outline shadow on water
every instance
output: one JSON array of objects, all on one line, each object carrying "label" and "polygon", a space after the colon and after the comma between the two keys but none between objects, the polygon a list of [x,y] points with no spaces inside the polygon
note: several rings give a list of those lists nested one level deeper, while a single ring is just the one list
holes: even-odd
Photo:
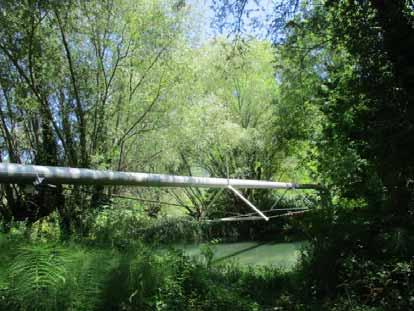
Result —
[{"label": "shadow on water", "polygon": [[267,244],[273,244],[275,243],[267,242],[262,242],[255,245],[251,246],[240,250],[225,256],[223,256],[214,260],[213,259],[213,263],[216,263],[239,255],[257,248]]},{"label": "shadow on water", "polygon": [[[306,245],[306,241],[289,242],[269,241],[256,242],[250,241],[248,242],[243,242],[221,243],[213,245],[211,249],[214,255],[213,258],[212,263],[220,263],[220,264],[234,261],[243,266],[275,266],[286,269],[290,269],[295,266],[299,258],[301,249]],[[205,243],[195,244],[175,245],[172,247],[183,250],[185,254],[192,257],[199,258],[203,256],[202,251],[203,245],[207,245]]]}]

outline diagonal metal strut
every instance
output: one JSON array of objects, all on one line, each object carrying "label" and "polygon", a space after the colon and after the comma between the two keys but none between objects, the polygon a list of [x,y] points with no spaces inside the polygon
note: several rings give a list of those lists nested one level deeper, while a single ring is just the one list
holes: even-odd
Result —
[{"label": "diagonal metal strut", "polygon": [[265,215],[256,207],[246,198],[238,191],[233,187],[230,184],[226,187],[229,189],[237,196],[241,199],[250,207],[265,220],[268,221],[269,219],[270,218]]}]

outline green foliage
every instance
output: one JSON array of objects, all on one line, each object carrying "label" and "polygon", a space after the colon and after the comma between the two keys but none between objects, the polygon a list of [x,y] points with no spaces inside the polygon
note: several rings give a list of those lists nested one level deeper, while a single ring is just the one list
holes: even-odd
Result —
[{"label": "green foliage", "polygon": [[38,240],[33,243],[23,242],[19,235],[1,236],[0,245],[2,249],[0,271],[0,308],[11,310],[41,309],[46,310],[114,310],[118,309],[135,310],[218,310],[225,308],[232,310],[260,310],[264,308],[277,308],[291,310],[404,310],[411,308],[413,283],[411,258],[414,254],[412,230],[402,228],[392,229],[396,219],[388,219],[378,215],[377,219],[372,219],[366,209],[326,209],[303,218],[301,226],[307,227],[307,234],[312,237],[296,271],[287,273],[268,267],[242,269],[233,264],[220,265],[212,263],[211,248],[204,250],[205,261],[197,262],[176,251],[160,252],[141,243],[128,243],[116,248],[108,248],[101,240],[99,248],[74,244],[58,245]]},{"label": "green foliage", "polygon": [[2,250],[8,251],[3,257],[1,269],[2,283],[0,289],[1,294],[0,307],[11,310],[59,310],[63,308],[69,310],[92,310],[97,308],[108,272],[112,270],[116,262],[108,252],[96,250],[87,250],[74,246],[58,245],[46,242],[28,243],[12,237],[11,241],[1,243]]},{"label": "green foliage", "polygon": [[[145,190],[139,195],[157,201],[164,197],[181,204],[189,217],[167,217],[161,212],[160,204],[131,206],[102,200],[105,189],[96,186],[89,197],[85,187],[74,186],[69,198],[64,196],[61,185],[28,193],[26,186],[1,185],[0,218],[2,229],[11,233],[0,237],[0,309],[11,310],[312,310],[408,310],[414,308],[413,249],[412,211],[414,164],[409,145],[413,145],[414,51],[413,8],[407,1],[318,1],[295,3],[302,11],[284,26],[285,41],[279,46],[253,39],[234,42],[219,37],[199,45],[188,42],[187,7],[182,1],[122,1],[20,2],[5,0],[0,7],[0,161],[91,167],[106,169],[166,172],[193,175],[261,179],[319,180],[332,191],[334,208],[316,209],[321,200],[317,197],[273,195],[270,191],[247,190],[243,193],[262,209],[277,207],[309,207],[315,210],[303,218],[231,224],[197,222],[193,219],[215,218],[251,211],[230,193],[220,194],[214,204],[215,194],[211,190],[183,189],[175,191]],[[161,253],[142,243],[165,244],[188,241],[209,241],[213,239],[283,239],[286,235],[303,237],[304,232],[310,241],[296,272],[285,274],[272,268],[242,270],[238,267],[214,265],[212,246],[208,245],[201,251],[205,261],[197,262],[176,251]],[[224,1],[241,20],[245,9],[251,12],[246,0]],[[58,243],[57,239],[79,231],[83,245]],[[14,220],[27,222],[27,227],[13,228]],[[118,194],[124,189],[112,187],[108,192]]]},{"label": "green foliage", "polygon": [[[411,201],[411,191],[408,185],[412,177],[412,157],[408,156],[408,146],[412,137],[412,111],[409,107],[413,97],[410,84],[413,65],[408,46],[413,45],[412,10],[405,1],[393,1],[382,4],[376,1],[316,1],[311,10],[304,3],[304,8],[286,27],[286,41],[278,50],[279,59],[277,70],[281,80],[286,109],[307,112],[307,118],[303,128],[308,141],[304,157],[314,178],[319,178],[331,191],[338,204],[356,207],[366,205],[375,208],[383,206],[407,209]],[[294,114],[296,119],[301,119],[301,114]]]},{"label": "green foliage", "polygon": [[161,216],[157,218],[150,217],[142,211],[142,206],[129,207],[120,204],[118,207],[110,206],[104,207],[96,216],[92,224],[88,240],[96,244],[104,245],[109,244],[116,247],[124,248],[138,240],[151,244],[155,244],[159,243],[164,244],[199,241],[203,240],[203,224],[189,217],[175,217]]},{"label": "green foliage", "polygon": [[201,246],[200,252],[205,262],[208,267],[213,263],[214,255],[214,245],[218,244],[219,240],[215,239]]},{"label": "green foliage", "polygon": [[72,252],[70,256],[70,264],[68,267],[69,271],[70,281],[62,294],[69,298],[67,305],[69,310],[92,310],[99,309],[101,302],[101,298],[104,294],[105,283],[108,278],[108,273],[118,266],[119,259],[115,257],[109,252],[105,250],[86,250],[82,248],[72,248]]},{"label": "green foliage", "polygon": [[[117,206],[104,206],[95,216],[91,224],[90,232],[85,238],[91,243],[97,245],[104,245],[109,244],[118,248],[127,248],[139,241],[149,244],[160,244],[164,245],[186,243],[199,243],[217,239],[224,241],[269,240],[299,240],[304,238],[300,223],[294,218],[275,218],[265,224],[261,221],[249,222],[242,221],[229,223],[217,221],[199,221],[189,217],[176,217],[160,215],[156,218],[150,217],[144,212],[142,206],[130,206],[118,203]],[[277,212],[277,208],[302,208],[315,209],[320,203],[320,199],[315,196],[307,194],[302,195],[285,193],[273,195],[268,201],[262,202],[261,210],[266,210],[273,206],[275,210],[274,215],[280,214],[285,212]],[[209,211],[208,216],[214,219],[226,216],[222,210],[217,210],[213,207]],[[226,204],[225,201],[218,199],[219,204]]]},{"label": "green foliage", "polygon": [[386,263],[375,262],[371,260],[360,262],[356,257],[349,257],[343,265],[343,269],[341,274],[343,282],[339,285],[353,300],[385,310],[408,310],[413,308],[414,302],[414,291],[412,290],[414,281],[413,276],[413,261],[407,261],[397,260]]},{"label": "green foliage", "polygon": [[[73,244],[67,245],[55,245],[48,243],[25,243],[14,252],[6,241],[1,241],[1,248],[11,250],[2,256],[0,271],[1,281],[0,286],[0,308],[10,310],[220,310],[224,309],[237,310],[261,310],[260,304],[271,305],[275,298],[275,294],[281,289],[281,281],[285,279],[279,271],[271,269],[255,270],[251,269],[243,270],[235,266],[212,266],[189,258],[176,250],[161,254],[150,247],[138,244],[121,253],[113,249],[105,248],[96,249]],[[22,245],[18,240],[14,240],[13,245]],[[260,299],[256,302],[256,293],[260,293]]]},{"label": "green foliage", "polygon": [[[169,113],[172,101],[168,95],[181,71],[175,65],[177,58],[173,51],[184,43],[183,33],[186,10],[177,10],[167,1],[111,1],[92,1],[54,2],[32,1],[27,2],[3,1],[0,10],[0,63],[2,68],[0,81],[1,159],[17,163],[45,164],[121,170],[128,166],[131,171],[143,167],[159,149],[151,145],[145,148],[140,144],[148,142],[142,136],[169,123]],[[55,190],[45,189],[29,194],[25,193],[23,186],[13,187],[6,185],[3,190],[6,199],[0,202],[0,218],[8,223],[13,219],[35,221],[57,210],[61,218],[61,225],[67,235],[75,231],[82,232],[85,208],[99,205],[102,189],[94,188],[94,195],[87,196],[76,186],[74,200],[65,200],[60,185]],[[132,165],[138,158],[142,160],[138,165]],[[135,154],[131,162],[130,154]]]},{"label": "green foliage", "polygon": [[379,214],[373,218],[369,210],[362,208],[356,209],[342,208],[313,214],[309,220],[307,232],[311,237],[308,249],[303,253],[299,271],[303,279],[303,301],[325,301],[329,305],[342,310],[337,302],[333,303],[339,297],[348,297],[343,302],[347,307],[365,305],[382,310],[406,310],[411,308],[412,293],[409,289],[413,281],[411,276],[413,249],[411,242],[414,238],[414,232],[410,229],[396,226],[400,220]]},{"label": "green foliage", "polygon": [[[222,38],[210,41],[191,53],[193,67],[190,75],[183,77],[182,83],[188,87],[179,96],[184,96],[182,105],[176,113],[177,121],[173,123],[174,132],[166,133],[170,162],[165,165],[179,174],[252,179],[306,179],[306,172],[298,170],[302,166],[292,152],[299,145],[304,137],[296,132],[304,129],[297,123],[303,121],[295,117],[297,111],[285,107],[285,101],[279,98],[282,92],[274,78],[273,61],[275,51],[268,43],[255,40],[234,44]],[[217,193],[209,190],[187,189],[183,190],[172,190],[178,200],[191,206],[190,215],[197,218],[214,217],[210,211],[223,213],[248,212],[248,208],[230,193],[224,192],[220,194],[216,203],[210,206]],[[243,192],[249,199],[265,208],[272,195],[270,191],[251,189]]]},{"label": "green foliage", "polygon": [[8,268],[8,279],[10,280],[9,295],[17,298],[16,304],[21,306],[22,309],[42,310],[53,304],[58,299],[57,294],[59,289],[63,286],[66,281],[65,277],[67,272],[65,268],[65,260],[67,255],[62,254],[63,250],[59,248],[52,247],[41,245],[22,246],[17,253],[17,260]]}]

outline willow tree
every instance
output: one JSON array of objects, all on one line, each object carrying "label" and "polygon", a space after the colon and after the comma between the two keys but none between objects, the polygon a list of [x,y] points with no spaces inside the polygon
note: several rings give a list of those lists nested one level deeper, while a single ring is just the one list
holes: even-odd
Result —
[{"label": "willow tree", "polygon": [[[307,96],[308,102],[316,104],[324,117],[320,135],[314,140],[317,168],[321,176],[340,196],[357,200],[357,204],[368,203],[372,206],[387,206],[389,211],[406,214],[412,204],[414,165],[409,146],[413,144],[413,60],[411,56],[414,42],[413,11],[412,1],[401,0],[391,1],[370,0],[366,1],[303,1],[294,0],[274,3],[273,8],[261,6],[264,15],[271,20],[266,31],[271,34],[282,33],[283,40],[273,40],[283,51],[293,68],[282,72],[285,76],[296,69],[299,80],[315,86],[316,92]],[[263,1],[232,0],[221,2],[214,2],[218,20],[224,28],[237,33],[245,31],[248,24],[255,24],[255,20],[250,18],[252,6],[260,6]],[[229,26],[223,17],[231,17]],[[307,84],[295,90],[306,90]],[[320,88],[313,82],[319,80]],[[304,72],[301,78],[298,70]]]},{"label": "willow tree", "polygon": [[[296,178],[288,171],[296,169],[296,162],[291,153],[301,138],[296,133],[300,127],[292,115],[297,111],[283,109],[283,101],[273,65],[275,51],[269,42],[252,40],[248,43],[235,45],[223,38],[207,42],[199,47],[190,49],[184,57],[189,67],[181,79],[182,88],[176,98],[180,104],[175,106],[170,123],[169,131],[161,131],[157,133],[157,140],[164,150],[163,170],[178,174],[267,180]],[[170,191],[183,205],[192,207],[187,212],[196,217],[202,217],[213,210],[206,211],[216,192],[196,189]],[[240,212],[247,207],[230,194],[221,196],[221,204],[216,204],[230,212]],[[243,193],[263,208],[272,203],[272,193],[258,190]]]},{"label": "willow tree", "polygon": [[[121,167],[114,155],[114,145],[121,147],[117,157],[122,159],[122,147],[127,139],[140,133],[137,129],[141,129],[154,121],[149,113],[154,105],[160,101],[160,95],[164,87],[163,74],[169,70],[158,64],[167,60],[176,39],[180,34],[180,25],[184,12],[163,1],[82,1],[60,2],[29,1],[23,2],[3,1],[0,7],[0,61],[2,70],[0,78],[1,160],[6,161],[50,165],[67,165],[81,167]],[[26,219],[32,222],[49,214],[57,208],[61,217],[63,229],[68,233],[75,224],[70,220],[77,219],[78,223],[83,209],[79,203],[75,209],[65,206],[61,186],[51,189],[42,188],[31,194],[25,193],[20,185],[3,185],[6,201],[2,200],[1,215],[5,221]],[[79,191],[75,191],[75,202],[84,202]],[[96,189],[92,200],[94,205],[102,189]],[[127,120],[120,120],[121,111],[128,115]]]}]

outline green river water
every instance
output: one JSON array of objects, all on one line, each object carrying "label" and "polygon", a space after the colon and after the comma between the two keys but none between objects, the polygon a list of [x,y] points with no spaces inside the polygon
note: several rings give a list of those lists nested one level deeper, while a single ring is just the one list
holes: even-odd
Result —
[{"label": "green river water", "polygon": [[[257,242],[238,242],[236,243],[223,243],[211,246],[214,253],[213,262],[229,262],[234,261],[242,265],[263,265],[279,267],[283,269],[290,269],[297,263],[300,253],[300,251],[305,244],[305,242],[274,243],[270,242],[263,243]],[[197,244],[193,245],[181,245],[176,247],[184,250],[185,253],[191,256],[197,257],[201,256],[201,251],[203,244]]]}]

